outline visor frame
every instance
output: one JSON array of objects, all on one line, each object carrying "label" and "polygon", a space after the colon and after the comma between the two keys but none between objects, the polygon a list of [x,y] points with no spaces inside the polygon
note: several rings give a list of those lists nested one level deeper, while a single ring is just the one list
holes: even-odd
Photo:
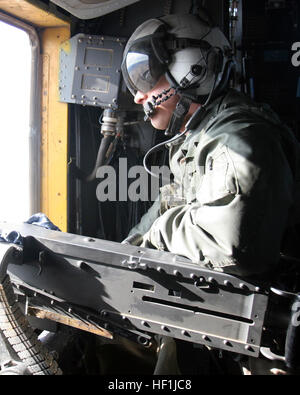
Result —
[{"label": "visor frame", "polygon": [[[150,35],[136,39],[130,45],[125,48],[125,54],[124,52],[121,68],[125,82],[130,92],[134,95],[139,91],[145,93],[153,89],[162,75],[166,73],[170,58],[168,53],[163,47],[161,43],[166,35],[166,31],[162,31],[159,26],[158,31]],[[136,62],[135,65],[140,63],[140,73],[137,66],[134,70],[134,62],[129,62],[128,58],[131,54],[137,58],[141,55],[148,58],[148,75],[146,69],[143,70],[142,62]],[[144,74],[147,78],[140,78]],[[132,68],[131,72],[128,68]],[[138,84],[138,76],[140,80]],[[131,65],[128,67],[128,62]]]}]

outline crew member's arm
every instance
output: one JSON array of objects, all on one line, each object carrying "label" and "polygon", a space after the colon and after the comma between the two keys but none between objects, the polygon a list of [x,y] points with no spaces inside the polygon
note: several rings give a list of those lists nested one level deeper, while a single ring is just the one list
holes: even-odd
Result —
[{"label": "crew member's arm", "polygon": [[279,258],[281,240],[288,221],[289,211],[293,202],[293,194],[294,182],[291,170],[279,141],[278,131],[267,124],[242,124],[232,123],[232,133],[217,133],[205,136],[205,143],[198,144],[194,159],[195,163],[195,172],[190,177],[188,185],[196,187],[195,198],[191,203],[169,209],[155,221],[149,230],[144,236],[143,245],[166,250],[189,258],[194,262],[210,268],[236,274],[245,275],[263,272],[269,269]]}]

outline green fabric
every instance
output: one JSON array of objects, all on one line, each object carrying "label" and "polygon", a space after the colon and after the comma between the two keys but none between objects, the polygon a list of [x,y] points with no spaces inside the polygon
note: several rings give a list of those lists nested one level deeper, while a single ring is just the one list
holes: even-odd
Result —
[{"label": "green fabric", "polygon": [[147,226],[143,226],[143,219],[138,229],[146,230],[141,246],[160,249],[184,256],[205,267],[242,275],[248,275],[267,271],[278,262],[282,237],[288,224],[295,216],[295,208],[299,208],[299,201],[295,201],[297,172],[299,167],[299,145],[289,130],[282,126],[276,115],[269,109],[253,103],[245,96],[232,90],[223,97],[215,101],[205,119],[200,122],[196,129],[187,133],[184,141],[170,146],[170,167],[174,175],[174,185],[164,186],[161,191],[159,212],[157,201],[153,210],[146,216]]}]

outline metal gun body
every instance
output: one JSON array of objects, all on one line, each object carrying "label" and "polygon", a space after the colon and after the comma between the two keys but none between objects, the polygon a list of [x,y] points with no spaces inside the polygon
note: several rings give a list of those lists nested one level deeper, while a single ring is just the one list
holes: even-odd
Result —
[{"label": "metal gun body", "polygon": [[0,224],[1,229],[7,231],[16,230],[23,236],[23,264],[11,262],[8,268],[10,277],[18,292],[26,297],[27,310],[34,308],[74,318],[86,324],[92,323],[110,332],[121,334],[146,345],[156,333],[184,340],[247,355],[258,356],[261,344],[263,325],[268,302],[268,291],[234,276],[203,268],[180,256],[165,252],[49,230],[33,225],[22,224],[18,225]]}]

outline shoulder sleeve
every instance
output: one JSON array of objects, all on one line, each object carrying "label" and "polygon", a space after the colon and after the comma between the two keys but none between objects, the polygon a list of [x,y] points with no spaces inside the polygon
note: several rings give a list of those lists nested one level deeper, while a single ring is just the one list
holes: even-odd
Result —
[{"label": "shoulder sleeve", "polygon": [[136,234],[144,235],[150,228],[154,222],[159,216],[160,214],[160,202],[159,198],[154,201],[154,202],[147,212],[143,215],[140,221],[135,227],[131,229],[128,235],[128,237],[133,235]]}]

